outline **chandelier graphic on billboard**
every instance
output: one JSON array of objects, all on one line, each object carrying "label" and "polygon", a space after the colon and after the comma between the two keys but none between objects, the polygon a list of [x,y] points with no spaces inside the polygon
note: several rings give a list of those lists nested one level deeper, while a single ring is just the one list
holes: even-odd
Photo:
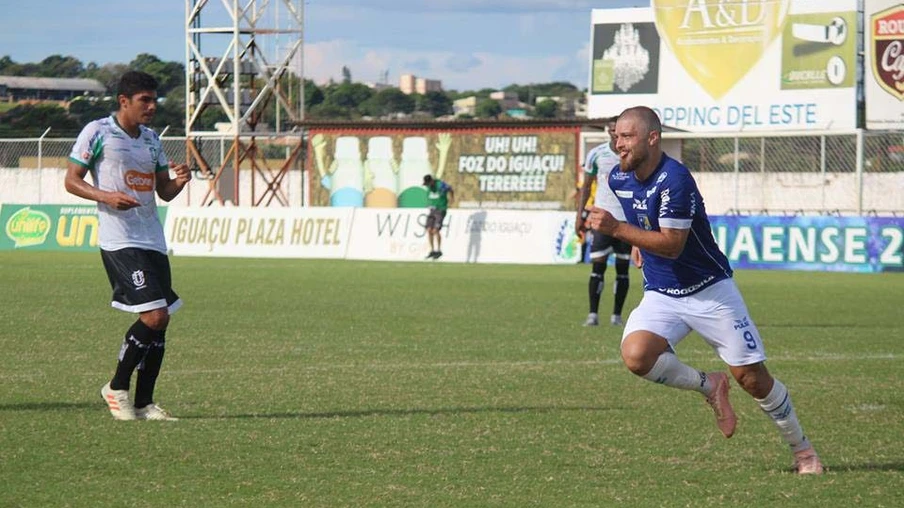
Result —
[{"label": "chandelier graphic on billboard", "polygon": [[656,93],[658,85],[660,39],[653,23],[619,23],[596,25],[594,29],[593,86],[592,94]]}]

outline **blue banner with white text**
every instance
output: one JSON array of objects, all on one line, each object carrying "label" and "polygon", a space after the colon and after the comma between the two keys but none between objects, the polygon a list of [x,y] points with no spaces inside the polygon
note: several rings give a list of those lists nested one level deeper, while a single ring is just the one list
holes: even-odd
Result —
[{"label": "blue banner with white text", "polygon": [[904,271],[904,217],[760,216],[710,216],[714,237],[722,250],[728,257],[734,269],[771,269],[864,272]]}]

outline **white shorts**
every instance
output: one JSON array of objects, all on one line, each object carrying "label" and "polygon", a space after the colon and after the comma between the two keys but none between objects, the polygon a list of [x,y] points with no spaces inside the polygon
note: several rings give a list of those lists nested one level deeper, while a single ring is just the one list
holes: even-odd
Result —
[{"label": "white shorts", "polygon": [[697,293],[684,297],[669,297],[654,291],[646,291],[639,305],[631,313],[625,326],[622,341],[631,333],[639,330],[648,331],[665,338],[672,349],[692,331],[697,331],[729,366],[749,365],[767,360],[759,331],[750,317],[742,296],[733,279],[724,279]]}]

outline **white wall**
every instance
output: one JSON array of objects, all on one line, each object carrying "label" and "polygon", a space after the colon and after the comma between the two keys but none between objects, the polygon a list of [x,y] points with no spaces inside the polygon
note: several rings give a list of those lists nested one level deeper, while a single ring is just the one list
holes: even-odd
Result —
[{"label": "white wall", "polygon": [[[814,211],[821,210],[851,212],[858,210],[858,193],[855,173],[828,173],[824,176],[818,173],[727,173],[695,172],[695,177],[703,195],[708,213],[715,215],[723,214],[733,209],[753,211],[768,210],[778,213],[797,210]],[[64,170],[46,168],[42,170],[32,169],[0,169],[0,203],[21,204],[84,204],[89,202],[68,194],[64,187]],[[877,210],[881,212],[904,211],[904,173],[864,173],[863,178],[863,211]],[[175,206],[200,206],[210,185],[210,181],[196,179],[190,183],[190,187],[169,204]],[[302,206],[302,171],[291,171],[286,174],[282,188],[287,195],[290,206]],[[250,171],[242,171],[240,186],[240,204],[250,206],[251,201]],[[266,186],[258,175],[255,192],[259,199]]]},{"label": "white wall", "polygon": [[[65,170],[54,168],[35,169],[25,168],[0,168],[0,203],[21,204],[85,204],[90,202],[69,194],[64,187]],[[197,206],[202,203],[212,182],[208,180],[194,179],[184,191],[168,205],[177,206]],[[290,206],[302,206],[302,171],[288,171],[283,179],[282,189]],[[252,198],[251,187],[251,171],[243,170],[240,177],[239,200],[242,205],[251,205]],[[254,183],[256,196],[259,200],[263,195],[267,185],[258,174]],[[274,198],[273,203],[280,203]],[[89,175],[86,180],[92,181]]]}]

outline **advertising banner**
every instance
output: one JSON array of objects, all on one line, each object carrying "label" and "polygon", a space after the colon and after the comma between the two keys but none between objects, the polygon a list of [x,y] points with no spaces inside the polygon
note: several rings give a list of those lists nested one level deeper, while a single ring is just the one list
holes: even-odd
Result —
[{"label": "advertising banner", "polygon": [[721,249],[728,257],[734,268],[749,269],[773,269],[866,272],[904,271],[904,218],[886,217],[838,217],[714,216],[710,218],[714,235]]},{"label": "advertising banner", "polygon": [[[0,237],[0,250],[13,249],[79,251],[98,251],[98,216],[96,206],[87,205],[16,205],[4,204],[0,209],[0,224],[3,228],[3,233]],[[161,222],[165,220],[167,207],[157,207]]]},{"label": "advertising banner", "polygon": [[316,206],[383,208],[427,208],[427,192],[422,180],[427,173],[453,186],[456,208],[501,208],[559,210],[574,209],[573,197],[579,164],[576,159],[579,128],[544,128],[530,129],[474,129],[443,132],[435,130],[311,130],[308,167],[316,168],[316,176],[312,178],[309,203]]},{"label": "advertising banner", "polygon": [[723,132],[793,130],[853,130],[856,126],[857,0],[746,0],[738,3],[721,0],[651,0],[649,8],[593,9],[588,115],[592,119],[616,115],[628,107],[644,104],[655,109],[665,125],[693,132]]},{"label": "advertising banner", "polygon": [[[538,264],[578,263],[581,255],[580,244],[574,233],[574,213],[529,211],[450,209],[444,220],[441,232],[443,261],[476,263],[505,263]],[[430,250],[425,229],[427,209],[364,209],[356,210],[352,232],[352,240],[348,253],[348,259],[401,261],[422,261]]]},{"label": "advertising banner", "polygon": [[354,209],[308,208],[261,208],[239,207],[195,208],[171,207],[167,215],[165,226],[167,245],[174,255],[223,257],[305,258],[340,259],[345,257],[348,246],[353,213]]},{"label": "advertising banner", "polygon": [[866,129],[887,130],[895,130],[904,129],[904,0],[864,0],[864,34],[865,74],[864,81],[866,108]]}]

